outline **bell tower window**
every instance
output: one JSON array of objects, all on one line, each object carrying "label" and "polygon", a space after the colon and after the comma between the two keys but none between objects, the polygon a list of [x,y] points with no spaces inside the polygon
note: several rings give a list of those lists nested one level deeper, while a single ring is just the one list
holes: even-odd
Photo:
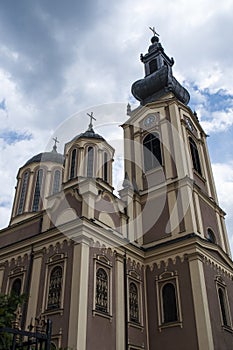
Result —
[{"label": "bell tower window", "polygon": [[43,170],[41,169],[39,169],[37,173],[36,183],[35,188],[34,195],[33,206],[32,210],[34,211],[38,211],[39,210],[40,198],[41,190],[43,175]]},{"label": "bell tower window", "polygon": [[56,170],[54,174],[53,189],[53,194],[58,193],[60,189],[60,180],[61,174],[59,170]]},{"label": "bell tower window", "polygon": [[87,177],[93,177],[93,171],[94,155],[94,151],[93,147],[88,147],[87,160]]},{"label": "bell tower window", "polygon": [[103,173],[103,180],[107,182],[108,180],[108,156],[106,152],[104,152],[104,158]]},{"label": "bell tower window", "polygon": [[202,174],[201,168],[199,155],[197,146],[193,139],[190,137],[189,136],[189,141],[191,153],[193,165],[193,167],[201,176]]},{"label": "bell tower window", "polygon": [[150,74],[151,74],[156,71],[158,70],[157,59],[153,59],[149,64],[149,66]]},{"label": "bell tower window", "polygon": [[18,214],[21,214],[23,211],[24,204],[25,200],[27,185],[28,182],[29,172],[25,172],[27,173],[24,173],[21,192],[19,203],[18,210]]},{"label": "bell tower window", "polygon": [[70,179],[73,179],[75,176],[76,160],[77,149],[76,151],[76,149],[73,149],[71,156],[71,160],[70,173]]},{"label": "bell tower window", "polygon": [[147,171],[157,167],[161,165],[162,164],[161,147],[159,138],[157,134],[148,134],[145,138],[143,142],[144,161],[144,165],[145,171]]}]

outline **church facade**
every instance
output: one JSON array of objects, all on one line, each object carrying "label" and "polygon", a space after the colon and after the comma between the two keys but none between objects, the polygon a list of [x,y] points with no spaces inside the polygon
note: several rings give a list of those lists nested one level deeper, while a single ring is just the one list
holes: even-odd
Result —
[{"label": "church facade", "polygon": [[88,129],[66,143],[63,154],[58,153],[55,145],[52,151],[38,154],[26,162],[18,171],[15,197],[9,226],[0,231],[0,287],[3,294],[15,293],[28,295],[28,301],[22,306],[21,328],[26,329],[33,319],[40,316],[51,319],[53,324],[52,341],[54,349],[87,350],[99,349],[124,350],[169,350],[173,348],[181,350],[230,350],[233,343],[233,264],[224,219],[225,214],[219,206],[206,141],[206,135],[199,122],[196,113],[188,107],[189,93],[175,78],[172,71],[174,60],[166,55],[156,32],[147,53],[140,56],[145,68],[145,77],[132,84],[132,94],[141,104],[133,111],[128,105],[126,121],[122,126],[124,132],[125,178],[119,195],[115,195],[112,183],[112,164],[114,157],[114,149],[103,137],[94,131],[91,117]]}]

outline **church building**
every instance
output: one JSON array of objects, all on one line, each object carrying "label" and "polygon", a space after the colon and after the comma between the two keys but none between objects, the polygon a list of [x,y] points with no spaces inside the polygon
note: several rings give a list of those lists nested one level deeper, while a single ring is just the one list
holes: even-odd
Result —
[{"label": "church building", "polygon": [[52,349],[87,350],[101,349],[108,350],[229,350],[233,348],[233,264],[224,220],[225,212],[219,207],[206,140],[207,136],[199,123],[197,115],[188,105],[190,97],[188,92],[173,76],[173,58],[167,57],[158,36],[155,32],[147,53],[140,56],[145,69],[145,76],[132,84],[132,94],[141,104],[134,110],[128,105],[123,129],[124,135],[124,181],[118,195],[114,192],[112,174],[114,149],[103,137],[95,132],[91,113],[89,127],[64,145],[64,154],[57,153],[56,142],[51,152],[43,152],[32,157],[18,171],[14,202],[9,226],[0,231],[0,290],[2,294],[23,293],[29,296],[22,308],[20,327],[26,330],[34,318],[43,317],[52,321]]}]

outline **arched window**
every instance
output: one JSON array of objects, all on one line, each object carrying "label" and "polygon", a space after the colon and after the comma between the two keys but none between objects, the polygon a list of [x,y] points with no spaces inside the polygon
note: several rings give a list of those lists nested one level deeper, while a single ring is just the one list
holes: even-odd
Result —
[{"label": "arched window", "polygon": [[189,137],[189,141],[191,153],[193,165],[193,168],[201,175],[202,175],[200,161],[199,155],[196,143],[194,141],[191,137]]},{"label": "arched window", "polygon": [[138,289],[135,283],[131,282],[129,288],[129,303],[130,317],[130,321],[135,322],[139,322],[139,306],[138,293]]},{"label": "arched window", "polygon": [[34,211],[38,211],[39,210],[40,198],[41,190],[43,175],[43,170],[41,169],[39,169],[37,173],[36,183],[35,188],[34,195],[33,206],[32,210]]},{"label": "arched window", "polygon": [[47,308],[50,309],[56,309],[61,307],[61,300],[62,280],[62,268],[61,266],[57,266],[53,268],[50,275],[49,288],[48,297],[48,301]]},{"label": "arched window", "polygon": [[176,294],[174,285],[172,283],[168,283],[163,286],[162,291],[163,318],[164,323],[173,322],[177,321],[178,319],[177,311],[176,298]]},{"label": "arched window", "polygon": [[53,194],[58,193],[60,190],[60,180],[61,174],[60,170],[56,170],[54,174],[53,189]]},{"label": "arched window", "polygon": [[150,74],[158,70],[157,59],[153,59],[149,64],[150,72]]},{"label": "arched window", "polygon": [[161,165],[162,163],[161,149],[160,142],[159,138],[157,134],[148,134],[145,138],[143,142],[144,162],[145,171],[155,168]]},{"label": "arched window", "polygon": [[106,272],[103,268],[98,268],[96,275],[96,310],[106,313],[108,313],[108,295],[109,291],[108,280],[108,276]]},{"label": "arched window", "polygon": [[19,203],[18,210],[18,214],[20,214],[24,211],[23,210],[26,194],[27,186],[29,174],[29,172],[25,172],[23,177],[22,184],[21,193]]},{"label": "arched window", "polygon": [[87,162],[87,177],[93,177],[93,167],[94,163],[93,165],[94,159],[94,151],[93,147],[88,147]]},{"label": "arched window", "polygon": [[226,299],[225,290],[223,288],[219,287],[218,290],[218,294],[220,306],[221,313],[223,325],[226,326],[230,326],[229,318],[228,307],[227,309]]},{"label": "arched window", "polygon": [[68,178],[73,179],[75,177],[76,163],[76,158],[77,150],[75,149],[73,149],[71,156],[70,174],[70,177]]},{"label": "arched window", "polygon": [[106,152],[104,152],[104,158],[103,173],[103,180],[107,182],[108,180],[108,156]]},{"label": "arched window", "polygon": [[210,228],[208,228],[207,233],[207,240],[212,243],[216,243],[215,236],[213,232]]},{"label": "arched window", "polygon": [[22,283],[20,278],[16,278],[12,284],[11,291],[12,294],[19,296],[21,293],[21,287]]}]

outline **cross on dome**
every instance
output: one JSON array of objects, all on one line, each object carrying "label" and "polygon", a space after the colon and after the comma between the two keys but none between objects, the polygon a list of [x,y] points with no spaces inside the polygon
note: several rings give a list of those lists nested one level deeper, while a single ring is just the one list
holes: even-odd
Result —
[{"label": "cross on dome", "polygon": [[93,116],[93,112],[89,113],[91,114],[87,113],[87,114],[90,118],[90,121],[88,129],[89,131],[93,130],[93,122],[91,121],[95,120],[96,122],[96,118]]},{"label": "cross on dome", "polygon": [[59,143],[58,139],[56,138],[58,137],[53,138],[54,141],[53,152],[57,152],[57,143]]}]

